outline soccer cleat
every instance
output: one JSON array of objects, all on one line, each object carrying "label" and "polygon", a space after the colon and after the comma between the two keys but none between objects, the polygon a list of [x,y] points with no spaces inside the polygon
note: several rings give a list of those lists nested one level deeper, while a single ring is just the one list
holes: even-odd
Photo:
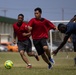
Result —
[{"label": "soccer cleat", "polygon": [[39,61],[39,59],[38,55],[35,55],[36,60]]},{"label": "soccer cleat", "polygon": [[50,64],[48,65],[48,69],[52,69],[53,66]]},{"label": "soccer cleat", "polygon": [[55,64],[55,62],[53,58],[50,58],[50,62],[53,64]]},{"label": "soccer cleat", "polygon": [[30,63],[27,67],[28,69],[32,68],[32,65]]}]

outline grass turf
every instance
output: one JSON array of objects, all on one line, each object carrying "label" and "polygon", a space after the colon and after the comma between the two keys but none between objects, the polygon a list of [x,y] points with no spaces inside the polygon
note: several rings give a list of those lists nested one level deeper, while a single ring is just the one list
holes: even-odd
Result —
[{"label": "grass turf", "polygon": [[[20,53],[8,52],[0,52],[0,75],[75,75],[76,73],[76,67],[74,65],[74,60],[73,60],[76,54],[76,53],[71,52],[69,53],[68,54],[68,59],[66,53],[65,52],[61,53],[62,52],[58,53],[58,55],[54,57],[56,63],[55,64],[52,70],[48,70],[47,67],[48,65],[43,61],[41,57],[40,56],[40,61],[35,61],[37,60],[33,57],[28,57],[28,58],[31,63],[33,67],[32,69],[26,69],[26,65],[21,58],[19,54]],[[11,69],[6,69],[4,66],[4,62],[7,60],[12,60],[14,64],[13,68]]]}]

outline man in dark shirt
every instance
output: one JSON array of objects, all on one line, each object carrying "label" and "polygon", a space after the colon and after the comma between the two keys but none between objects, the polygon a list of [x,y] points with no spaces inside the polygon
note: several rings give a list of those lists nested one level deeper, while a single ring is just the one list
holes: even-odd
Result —
[{"label": "man in dark shirt", "polygon": [[64,40],[63,41],[57,49],[58,50],[53,51],[53,54],[56,55],[61,48],[65,45],[68,39],[72,34],[75,35],[76,35],[76,23],[73,22],[76,18],[75,16],[72,20],[71,18],[71,21],[66,25],[61,23],[58,25],[58,29],[60,32],[65,34]]}]

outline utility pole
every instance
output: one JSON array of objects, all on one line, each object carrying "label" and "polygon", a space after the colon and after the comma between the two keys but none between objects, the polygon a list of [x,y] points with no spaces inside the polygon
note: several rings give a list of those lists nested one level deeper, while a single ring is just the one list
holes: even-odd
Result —
[{"label": "utility pole", "polygon": [[64,20],[64,8],[62,8],[62,20]]},{"label": "utility pole", "polygon": [[[62,8],[62,20],[64,20],[64,8]],[[61,38],[63,42],[63,39],[64,35],[62,33],[62,38]]]},{"label": "utility pole", "polygon": [[5,18],[6,16],[6,14],[7,10],[5,9],[1,11],[5,12],[4,13]]}]

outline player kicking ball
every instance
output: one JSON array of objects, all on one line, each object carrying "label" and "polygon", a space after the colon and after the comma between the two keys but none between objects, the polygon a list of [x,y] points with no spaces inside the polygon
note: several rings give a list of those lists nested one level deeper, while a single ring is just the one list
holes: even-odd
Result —
[{"label": "player kicking ball", "polygon": [[13,43],[16,43],[16,36],[18,40],[18,42],[17,43],[19,52],[22,58],[27,65],[27,68],[32,68],[32,66],[29,62],[25,54],[25,50],[27,52],[28,56],[33,56],[39,61],[38,55],[34,52],[32,52],[32,48],[31,39],[30,41],[29,37],[31,34],[32,33],[28,31],[28,27],[26,23],[24,21],[23,23],[24,17],[24,15],[23,14],[19,14],[18,17],[18,22],[14,24],[13,23],[14,35],[14,39]]},{"label": "player kicking ball", "polygon": [[36,8],[34,11],[35,18],[33,18],[29,21],[28,26],[29,30],[31,30],[32,37],[34,45],[38,53],[38,55],[41,55],[42,59],[48,64],[48,68],[51,69],[52,67],[51,63],[55,64],[54,63],[54,61],[51,57],[50,51],[47,44],[48,34],[49,30],[53,29],[54,31],[56,28],[53,23],[52,23],[46,19],[41,17],[42,11],[42,9],[40,8]]}]

